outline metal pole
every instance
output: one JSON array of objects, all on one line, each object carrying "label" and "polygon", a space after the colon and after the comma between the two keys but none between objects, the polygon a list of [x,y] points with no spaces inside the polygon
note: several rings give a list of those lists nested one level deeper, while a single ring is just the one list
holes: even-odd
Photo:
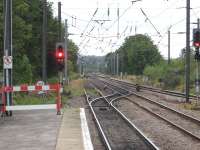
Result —
[{"label": "metal pole", "polygon": [[119,74],[119,54],[117,52],[117,77]]},{"label": "metal pole", "polygon": [[125,73],[124,64],[124,53],[122,53],[121,58],[121,64],[122,62],[121,67],[121,71],[123,75]]},{"label": "metal pole", "polygon": [[58,36],[58,40],[60,43],[62,38],[61,35],[62,37],[61,32],[62,32],[61,29],[61,2],[58,2],[58,19],[59,29],[58,33],[59,31]]},{"label": "metal pole", "polygon": [[171,33],[169,28],[168,33],[168,64],[170,64],[170,52],[171,44],[170,46],[171,42],[171,36],[170,32]]},{"label": "metal pole", "polygon": [[[61,2],[58,2],[58,40],[60,43],[62,38],[61,35],[62,37],[61,32]],[[60,72],[59,75],[61,85],[63,82],[63,72]]]},{"label": "metal pole", "polygon": [[113,62],[114,74],[115,76],[116,72],[116,64],[115,51],[113,54],[113,60],[114,58]]},{"label": "metal pole", "polygon": [[[196,88],[196,93],[197,97],[196,106],[198,104],[199,100],[199,84],[200,86],[199,79],[199,65],[200,67],[199,62],[200,62],[198,57],[200,56],[197,56],[197,59],[195,56],[196,60],[196,84],[195,82]],[[199,31],[200,25],[200,21],[198,17],[197,22],[197,28]],[[199,48],[196,48],[197,51],[199,51]]]},{"label": "metal pole", "polygon": [[118,7],[117,12],[118,21],[117,32],[117,36],[119,39],[119,9]]},{"label": "metal pole", "polygon": [[67,53],[67,49],[68,35],[68,27],[67,18],[65,21],[65,62],[64,75],[65,83],[67,83],[68,77],[67,63],[68,57]]},{"label": "metal pole", "polygon": [[47,52],[46,45],[46,34],[47,28],[46,30],[47,26],[47,1],[45,0],[43,0],[43,30],[42,45],[42,80],[46,83],[47,76],[46,67],[46,50]]},{"label": "metal pole", "polygon": [[186,85],[185,90],[186,96],[185,94],[186,102],[189,102],[190,84],[190,0],[187,0],[186,5],[187,5],[186,8],[186,76],[185,74],[186,80]]},{"label": "metal pole", "polygon": [[112,52],[110,58],[111,62],[110,64],[111,68],[111,76],[113,73],[113,61]]},{"label": "metal pole", "polygon": [[[4,56],[11,56],[12,58],[12,0],[4,0]],[[4,81],[3,85],[6,86],[12,86],[12,68],[10,69],[5,68],[4,71]],[[5,95],[6,101],[6,105],[8,106],[12,105],[12,93],[6,93]],[[12,115],[12,111],[10,111],[10,116]]]}]

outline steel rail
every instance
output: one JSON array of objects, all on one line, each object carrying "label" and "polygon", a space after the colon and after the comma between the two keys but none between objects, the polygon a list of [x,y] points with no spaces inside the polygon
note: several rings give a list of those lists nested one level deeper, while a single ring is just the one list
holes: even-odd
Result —
[{"label": "steel rail", "polygon": [[[171,125],[177,128],[183,132],[184,133],[189,135],[199,141],[200,141],[200,137],[199,137],[195,135],[189,131],[176,124],[169,120],[165,118],[160,115],[155,113],[146,107],[145,107],[134,101],[130,98],[127,97],[123,97],[129,100],[131,102],[135,104],[144,110],[151,113],[152,114],[161,119],[165,121]],[[191,116],[190,116],[178,111],[171,108],[169,108],[169,107],[154,101],[150,99],[135,93],[136,92],[128,91],[134,95],[139,97],[147,101],[147,102],[151,102],[158,105],[159,106],[168,110],[170,110],[176,113],[181,116],[191,120],[192,121],[193,121],[199,124],[200,122],[200,120],[197,119]],[[117,85],[113,85],[113,82],[112,84],[105,81],[102,81],[110,85],[115,86]],[[119,90],[118,92],[120,93]],[[122,89],[124,89],[123,87]]]},{"label": "steel rail", "polygon": [[[173,112],[183,117],[192,121],[194,121],[200,125],[200,120],[189,115],[183,113],[179,111],[169,107],[165,105],[155,101],[151,99],[138,94],[134,92],[121,87],[119,88],[123,88],[121,89],[126,90],[135,95],[138,97],[139,97],[147,101],[148,102],[155,104],[158,106],[161,106],[159,107],[164,108]],[[115,86],[117,85],[113,85],[113,84],[111,85]],[[112,83],[108,83],[110,84]]]},{"label": "steel rail", "polygon": [[[179,97],[185,98],[185,93],[177,92],[178,91],[163,90],[158,88],[146,86],[144,85],[140,85],[141,89],[150,91],[163,94],[174,96]],[[137,86],[133,83],[131,83],[127,81],[120,80],[113,78],[99,75],[98,76],[105,79],[109,79],[112,80],[126,84],[128,84],[133,87]],[[196,98],[196,95],[190,95],[190,99],[195,98]]]},{"label": "steel rail", "polygon": [[[185,98],[185,93],[177,92],[178,91],[163,90],[158,88],[142,85],[140,85],[141,89],[150,91],[163,94],[174,96],[179,97]],[[123,83],[131,85],[129,86],[134,86],[135,88],[136,85],[132,83],[124,81],[122,81],[115,79],[112,78],[112,80],[113,80]],[[196,95],[190,95],[190,99],[195,98],[196,98]]]},{"label": "steel rail", "polygon": [[[100,97],[96,98],[88,102],[92,104],[93,103],[96,101],[99,101],[97,100],[101,99],[105,97]],[[111,97],[115,95],[117,95],[115,94],[117,93],[105,96],[107,99],[107,97]]]},{"label": "steel rail", "polygon": [[96,121],[99,130],[102,136],[102,137],[107,149],[110,150],[112,150],[109,142],[104,132],[98,119],[94,111],[94,109],[93,109],[91,104],[88,98],[88,96],[86,91],[84,88],[84,94],[85,92],[86,99],[92,112],[94,119],[95,117],[95,123]]},{"label": "steel rail", "polygon": [[148,112],[152,114],[158,118],[162,119],[163,120],[173,126],[177,128],[184,133],[191,136],[192,137],[197,140],[200,141],[200,137],[199,137],[195,135],[191,132],[175,123],[166,118],[161,116],[161,115],[158,114],[153,112],[153,111],[148,108],[143,106],[138,103],[127,97],[124,97],[139,107]]},{"label": "steel rail", "polygon": [[[127,95],[123,95],[114,99],[110,101],[109,105],[119,114],[122,119],[126,121],[126,123],[132,127],[137,133],[145,142],[149,147],[151,150],[159,150],[159,148],[149,139],[142,133],[143,132],[139,130],[126,116],[118,109],[113,105],[113,101],[117,99],[126,98],[126,97],[132,95],[130,94],[125,94]],[[106,99],[107,99],[100,90],[98,89],[99,92],[101,96],[105,98]],[[105,100],[107,101],[109,100]]]},{"label": "steel rail", "polygon": [[129,120],[124,114],[111,103],[111,105],[116,111],[119,115],[121,115],[122,118],[126,121],[138,132],[141,137],[143,137],[143,138],[146,142],[151,148],[153,150],[154,149],[155,150],[159,150],[159,148],[148,138],[144,135],[142,131]]}]

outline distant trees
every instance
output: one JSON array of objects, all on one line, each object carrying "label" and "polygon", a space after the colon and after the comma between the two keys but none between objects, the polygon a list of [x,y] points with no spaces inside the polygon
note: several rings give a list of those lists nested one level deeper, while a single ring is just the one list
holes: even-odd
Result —
[{"label": "distant trees", "polygon": [[[24,79],[24,82],[41,79],[42,61],[42,24],[43,14],[42,10],[43,6],[41,0],[14,0],[13,3],[13,47],[14,63],[14,67],[13,74],[15,83],[22,83]],[[48,2],[47,11],[48,16],[47,17],[47,55],[48,53],[47,60],[47,67],[48,67],[47,71],[48,77],[51,77],[57,75],[56,65],[55,63],[54,56],[55,44],[58,38],[58,27],[57,18],[54,17],[53,14],[52,4]],[[70,39],[69,41],[68,47],[70,55],[69,59],[71,62],[73,70],[76,70],[76,64],[78,48]],[[3,1],[0,1],[0,58],[2,58],[3,54]],[[27,79],[20,77],[20,73],[25,72],[27,68],[30,75]],[[2,68],[2,61],[0,61],[0,68]],[[26,62],[25,64],[22,62]],[[24,71],[21,69],[25,69]]]},{"label": "distant trees", "polygon": [[81,63],[79,64],[80,66],[82,62],[84,72],[86,73],[91,72],[89,73],[94,72],[99,72],[103,73],[105,70],[104,71],[105,67],[104,61],[105,57],[103,56],[96,56],[90,55],[92,56],[83,56],[82,59],[81,57],[79,62]]},{"label": "distant trees", "polygon": [[[125,41],[122,45],[116,52],[119,56],[119,71],[122,72],[127,72],[128,74],[132,74],[139,75],[143,74],[143,71],[146,66],[151,65],[158,63],[163,59],[159,52],[157,47],[155,46],[150,38],[151,37],[145,36],[147,35],[137,34],[139,35],[131,36],[125,39]],[[113,53],[110,53],[106,55],[106,61],[108,65],[107,67],[107,71],[110,72],[111,72],[111,65],[113,62]]]}]

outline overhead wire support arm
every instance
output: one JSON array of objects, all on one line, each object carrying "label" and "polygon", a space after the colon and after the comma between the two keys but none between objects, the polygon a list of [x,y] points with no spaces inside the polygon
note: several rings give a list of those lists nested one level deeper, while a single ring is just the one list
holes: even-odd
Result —
[{"label": "overhead wire support arm", "polygon": [[81,38],[83,36],[89,25],[91,21],[92,21],[98,10],[98,9],[97,7],[93,15],[92,16],[92,17],[86,26],[81,34]]},{"label": "overhead wire support arm", "polygon": [[[98,11],[98,9],[97,7],[91,18],[88,22],[86,26],[82,32],[80,36],[80,37],[84,37],[83,36],[85,33],[88,27],[95,16]],[[86,37],[80,42],[79,46],[81,46],[86,38]]]},{"label": "overhead wire support arm", "polygon": [[158,33],[160,37],[162,37],[161,33],[160,33],[153,23],[151,21],[142,8],[140,8],[140,9],[142,13],[146,18],[146,20],[150,21],[149,22],[155,30],[157,33],[157,35]]},{"label": "overhead wire support arm", "polygon": [[121,15],[118,16],[120,17],[113,21],[113,23],[107,28],[106,29],[107,31],[117,22],[119,21],[117,20],[124,16],[127,11],[132,7],[134,3],[141,1],[143,0],[134,0],[133,2],[132,0],[132,5],[131,5],[124,10],[121,14]]},{"label": "overhead wire support arm", "polygon": [[132,3],[132,4],[136,2],[143,1],[141,0],[135,0],[131,1]]},{"label": "overhead wire support arm", "polygon": [[120,17],[115,20],[114,21],[107,29],[106,27],[107,32],[117,21],[118,23],[118,19],[120,19],[132,6],[133,5],[129,6],[127,9],[126,8],[120,16],[118,16]]}]

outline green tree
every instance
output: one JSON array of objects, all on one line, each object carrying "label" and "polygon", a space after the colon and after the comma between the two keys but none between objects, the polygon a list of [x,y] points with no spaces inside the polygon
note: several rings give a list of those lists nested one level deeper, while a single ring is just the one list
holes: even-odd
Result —
[{"label": "green tree", "polygon": [[68,61],[71,61],[72,65],[72,70],[70,70],[76,72],[77,70],[77,64],[78,54],[78,50],[79,50],[77,46],[72,40],[68,40],[68,52],[67,56],[68,54],[67,58],[68,56]]},{"label": "green tree", "polygon": [[14,78],[13,79],[14,84],[20,84],[27,83],[31,83],[32,81],[33,76],[32,71],[31,65],[27,56],[25,55],[21,56],[17,56],[19,57],[16,59],[14,59],[14,69],[15,67],[13,74]]},{"label": "green tree", "polygon": [[[13,49],[14,63],[22,62],[22,57],[25,61],[25,55],[26,57],[26,61],[28,65],[31,65],[31,67],[26,67],[32,69],[32,76],[29,81],[34,80],[41,79],[42,61],[42,31],[43,13],[42,8],[43,10],[43,1],[39,0],[14,0],[13,3]],[[52,3],[48,2],[47,7],[47,53],[48,54],[47,59],[47,68],[48,66],[47,73],[48,77],[57,76],[56,63],[54,58],[55,46],[58,39],[58,26],[57,19],[53,15]],[[0,58],[4,57],[3,56],[3,22],[4,24],[3,15],[3,1],[0,1]],[[76,70],[76,66],[78,47],[71,41],[69,41],[69,49],[71,56],[70,61],[72,61],[73,70]],[[16,82],[18,81],[22,82],[21,78],[17,74],[21,73],[20,66],[14,64],[14,71],[16,75],[12,77]],[[0,66],[2,69],[2,61],[0,61]],[[64,30],[64,26],[62,24],[62,30]]]},{"label": "green tree", "polygon": [[149,65],[152,65],[158,63],[162,60],[162,57],[159,52],[158,49],[153,43],[150,37],[146,36],[147,35],[137,34],[139,35],[131,36],[125,39],[125,41],[121,47],[117,50],[119,53],[121,60],[122,64],[123,62],[124,71],[129,72],[127,73],[132,74],[141,75],[142,74],[145,67]]}]

